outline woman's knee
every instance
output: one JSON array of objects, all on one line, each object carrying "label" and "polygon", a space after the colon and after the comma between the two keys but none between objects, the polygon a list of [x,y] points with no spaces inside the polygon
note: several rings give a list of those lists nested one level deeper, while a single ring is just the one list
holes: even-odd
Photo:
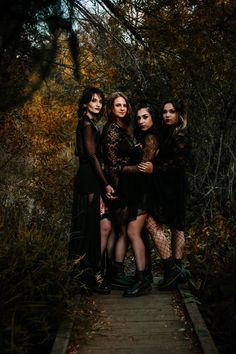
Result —
[{"label": "woman's knee", "polygon": [[101,235],[106,235],[106,236],[110,235],[111,231],[112,231],[112,227],[111,223],[109,219],[102,219],[101,222]]}]

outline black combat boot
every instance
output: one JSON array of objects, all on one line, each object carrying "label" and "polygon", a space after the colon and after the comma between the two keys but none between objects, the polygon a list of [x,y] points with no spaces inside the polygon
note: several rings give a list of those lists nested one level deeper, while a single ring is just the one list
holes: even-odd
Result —
[{"label": "black combat boot", "polygon": [[152,289],[150,282],[147,278],[145,272],[146,271],[137,271],[136,274],[136,278],[134,283],[127,289],[125,291],[123,294],[124,297],[137,297],[147,293],[151,291]]},{"label": "black combat boot", "polygon": [[123,290],[130,286],[133,283],[134,279],[133,277],[127,276],[125,275],[123,262],[114,262],[113,273],[113,274],[110,281],[111,288],[115,290]]},{"label": "black combat boot", "polygon": [[93,292],[106,295],[110,294],[111,290],[109,283],[103,278],[101,271],[98,271],[95,275],[94,284],[93,289],[92,287]]},{"label": "black combat boot", "polygon": [[157,285],[159,290],[174,290],[179,282],[181,281],[183,275],[181,269],[177,266],[172,257],[168,257],[170,258],[163,260],[164,272],[163,279],[160,280]]}]

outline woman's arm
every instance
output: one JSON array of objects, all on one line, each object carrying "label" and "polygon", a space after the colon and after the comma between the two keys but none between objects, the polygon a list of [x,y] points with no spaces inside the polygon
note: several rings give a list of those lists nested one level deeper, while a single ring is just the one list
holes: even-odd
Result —
[{"label": "woman's arm", "polygon": [[107,193],[113,193],[114,191],[112,187],[109,184],[104,174],[99,160],[96,153],[96,144],[94,136],[93,126],[92,125],[89,121],[85,121],[83,127],[84,144],[87,154],[92,165],[95,171],[105,188]]},{"label": "woman's arm", "polygon": [[157,136],[152,134],[148,134],[145,138],[144,140],[143,147],[143,153],[142,160],[139,164],[132,166],[124,166],[122,172],[125,173],[137,173],[141,172],[146,173],[152,173],[153,171],[153,163],[154,159],[158,152],[158,141]]}]

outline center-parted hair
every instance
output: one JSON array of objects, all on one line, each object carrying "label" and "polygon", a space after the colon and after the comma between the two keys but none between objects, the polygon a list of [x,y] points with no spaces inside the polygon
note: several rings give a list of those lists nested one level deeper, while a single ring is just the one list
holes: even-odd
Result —
[{"label": "center-parted hair", "polygon": [[146,109],[149,113],[151,116],[153,123],[153,127],[152,125],[151,129],[154,133],[158,134],[159,130],[161,126],[161,121],[157,107],[155,103],[151,101],[147,100],[143,100],[137,104],[135,108],[134,123],[134,127],[135,135],[139,135],[140,133],[140,129],[137,122],[137,114],[140,109]]},{"label": "center-parted hair", "polygon": [[109,97],[107,101],[106,111],[107,121],[111,123],[111,122],[115,122],[116,118],[113,113],[114,103],[115,99],[121,97],[126,101],[127,107],[127,113],[125,119],[124,117],[124,121],[128,126],[130,123],[130,118],[129,118],[131,111],[131,106],[126,95],[122,92],[119,91],[112,93]]}]

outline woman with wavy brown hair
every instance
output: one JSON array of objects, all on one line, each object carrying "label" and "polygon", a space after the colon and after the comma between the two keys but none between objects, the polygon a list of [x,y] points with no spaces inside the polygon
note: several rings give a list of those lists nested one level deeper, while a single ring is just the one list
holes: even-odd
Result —
[{"label": "woman with wavy brown hair", "polygon": [[[146,180],[138,178],[152,171],[152,164],[148,161],[143,161],[143,150],[141,145],[134,136],[130,123],[129,117],[130,107],[126,96],[121,92],[114,92],[108,100],[107,109],[107,122],[104,128],[103,135],[103,145],[105,172],[108,179],[111,184],[116,191],[117,199],[109,203],[110,213],[117,237],[115,248],[115,259],[111,284],[113,288],[120,289],[126,289],[123,295],[129,297],[139,296],[146,292],[151,290],[151,286],[145,272],[146,263],[145,256],[145,246],[142,237],[142,231],[146,221],[148,207],[147,192],[143,187]],[[133,249],[136,267],[135,278],[131,279],[127,278],[124,272],[124,260],[127,248],[127,235]],[[150,118],[151,125],[153,124],[151,116]],[[144,123],[143,124],[143,130],[145,130]],[[156,142],[156,135],[154,139]]]}]

